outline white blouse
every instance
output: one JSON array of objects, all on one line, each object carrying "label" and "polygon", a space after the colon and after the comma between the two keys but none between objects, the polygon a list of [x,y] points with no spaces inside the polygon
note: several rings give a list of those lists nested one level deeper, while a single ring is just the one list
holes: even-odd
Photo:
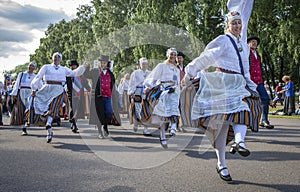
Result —
[{"label": "white blouse", "polygon": [[151,88],[157,85],[161,82],[163,81],[167,81],[174,82],[176,86],[179,86],[180,84],[180,73],[179,69],[175,65],[168,63],[159,63],[152,71],[145,80],[144,83],[144,84],[147,88]]},{"label": "white blouse", "polygon": [[[229,38],[225,35],[221,35],[209,43],[199,57],[196,58],[190,63],[185,67],[186,77],[195,77],[198,72],[211,66],[216,67],[235,72],[241,73],[241,69],[239,64],[239,60],[236,51]],[[235,36],[230,33],[226,33],[233,38],[236,43],[238,48],[242,48],[242,51],[240,52],[244,73],[245,78],[246,82],[250,89],[256,90],[257,85],[250,79],[249,64],[249,59],[250,49],[248,45],[243,41],[239,41]]]},{"label": "white blouse", "polygon": [[51,64],[47,64],[42,67],[34,79],[31,83],[31,86],[32,90],[37,90],[38,88],[39,82],[43,79],[45,82],[50,81],[64,82],[66,81],[66,77],[74,77],[81,76],[84,72],[86,68],[84,65],[79,66],[77,69],[73,70],[67,67],[59,65],[57,66],[53,63]]},{"label": "white blouse", "polygon": [[[32,80],[33,80],[36,75],[33,73],[29,74],[26,70],[26,72],[24,72],[19,73],[14,86],[11,94],[12,96],[16,96],[18,92],[18,90],[19,88],[24,86],[25,87],[30,87],[31,85]],[[22,80],[21,78],[22,75]],[[22,74],[23,73],[23,76]]]},{"label": "white blouse", "polygon": [[131,76],[129,82],[128,88],[128,92],[127,94],[129,95],[134,94],[135,90],[136,90],[137,86],[143,86],[143,83],[145,79],[145,78],[152,72],[148,70],[144,71],[140,69],[136,70],[131,74]]}]

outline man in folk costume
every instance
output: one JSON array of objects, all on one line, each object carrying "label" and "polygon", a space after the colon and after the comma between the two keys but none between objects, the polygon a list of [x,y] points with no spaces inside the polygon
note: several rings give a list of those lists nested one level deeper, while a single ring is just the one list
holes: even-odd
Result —
[{"label": "man in folk costume", "polygon": [[[145,99],[144,86],[143,84],[145,79],[150,73],[151,71],[148,70],[148,62],[147,58],[141,58],[139,59],[140,69],[135,70],[131,75],[129,82],[128,90],[128,94],[131,100],[131,104],[130,113],[134,114],[131,118],[130,122],[134,124],[133,128],[136,133],[138,128],[138,123],[141,119],[140,115],[142,108],[142,99]],[[146,136],[151,136],[151,134],[149,131],[147,126],[144,126],[143,134]]]},{"label": "man in folk costume", "polygon": [[[109,120],[106,120],[105,115],[103,110],[104,106],[102,102],[101,96],[102,90],[100,92],[100,83],[99,79],[101,78],[101,73],[103,72],[102,65],[106,64],[107,65],[109,61],[109,57],[101,54],[98,60],[98,68],[95,68],[90,70],[86,70],[84,74],[84,78],[85,77],[92,80],[91,100],[90,111],[90,115],[89,124],[92,125],[96,125],[98,129],[99,133],[99,138],[103,138],[109,134],[107,127],[107,124],[121,125],[121,121],[119,113],[118,94],[119,94],[116,89],[114,82],[114,77],[113,77],[110,85],[108,90],[112,89],[111,92],[112,105],[113,111],[111,115],[107,114],[113,118]],[[114,76],[110,69],[105,68],[105,76],[106,74]],[[105,129],[104,128],[104,123],[106,124]],[[101,110],[99,107],[101,104]],[[96,93],[96,89],[97,87],[97,91]]]},{"label": "man in folk costume", "polygon": [[[85,103],[84,88],[88,91],[92,90],[91,89],[88,83],[87,79],[82,76],[77,76],[79,77],[68,77],[66,78],[67,92],[70,106],[69,121],[71,124],[71,128],[72,132],[77,133],[78,133],[78,128],[76,123],[77,119],[83,118],[84,120],[85,116],[84,112],[85,110],[85,106],[84,101]],[[78,62],[75,60],[71,60],[69,65],[72,70],[76,70],[79,66]]]},{"label": "man in folk costume", "polygon": [[251,36],[247,38],[247,42],[250,48],[249,62],[251,79],[253,82],[257,84],[257,90],[260,96],[261,101],[262,115],[260,126],[264,127],[268,129],[272,129],[275,127],[269,123],[268,115],[269,111],[270,98],[264,86],[264,82],[263,78],[262,69],[261,59],[257,51],[257,47],[260,43],[260,39],[256,36]]},{"label": "man in folk costume", "polygon": [[[34,62],[30,62],[28,66],[28,70],[24,72],[19,73],[15,84],[14,85],[13,89],[11,94],[13,98],[14,104],[12,111],[12,114],[10,120],[10,125],[22,125],[22,135],[27,135],[27,131],[26,126],[27,128],[27,122],[25,125],[25,121],[27,120],[25,113],[26,108],[28,104],[28,100],[31,95],[31,83],[35,76],[34,71],[37,67],[37,64]],[[40,81],[38,86],[39,88],[42,86],[42,82]]]},{"label": "man in folk costume", "polygon": [[184,61],[185,56],[182,52],[178,52],[176,59],[178,69],[180,70],[180,80],[181,82],[183,78],[185,74],[184,68],[185,70]]},{"label": "man in folk costume", "polygon": [[[180,83],[183,79],[185,74],[185,70],[183,69],[185,69],[184,62],[185,55],[181,52],[179,51],[176,58],[177,66],[177,67],[180,71]],[[178,122],[177,129],[179,131],[181,131],[186,132],[186,131],[182,126],[181,128]],[[183,85],[181,83],[180,87],[182,90]]]},{"label": "man in folk costume", "polygon": [[161,145],[165,148],[167,148],[167,142],[165,134],[165,128],[166,124],[171,123],[171,127],[170,134],[174,136],[176,135],[176,129],[180,114],[179,111],[180,84],[180,70],[176,67],[176,63],[177,49],[173,48],[168,49],[166,54],[167,60],[162,63],[159,63],[152,71],[144,81],[145,89],[146,93],[150,91],[154,86],[160,85],[160,90],[161,92],[159,97],[158,102],[154,107],[153,111],[153,115],[158,117],[161,121],[160,130],[160,139]]},{"label": "man in folk costume", "polygon": [[[33,124],[42,124],[46,125],[47,135],[47,143],[51,143],[53,135],[51,124],[53,119],[59,117],[59,108],[62,107],[64,100],[67,104],[67,96],[63,86],[64,86],[67,77],[76,77],[82,75],[89,64],[87,62],[83,65],[74,70],[72,70],[67,67],[61,66],[60,63],[62,59],[62,55],[57,52],[52,55],[53,63],[51,64],[47,64],[42,67],[31,83],[33,102],[32,101],[33,106],[29,108],[29,122]],[[38,86],[42,78],[45,83],[42,88],[38,90]]]}]

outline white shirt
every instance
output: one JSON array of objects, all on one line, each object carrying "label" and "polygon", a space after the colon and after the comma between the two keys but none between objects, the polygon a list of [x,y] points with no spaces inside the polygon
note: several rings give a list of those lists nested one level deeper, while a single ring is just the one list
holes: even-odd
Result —
[{"label": "white shirt", "polygon": [[254,55],[257,60],[257,54],[256,50],[252,50],[252,52]]},{"label": "white shirt", "polygon": [[[26,87],[30,87],[31,85],[32,80],[33,80],[36,75],[33,73],[29,74],[26,70],[26,72],[24,72],[19,73],[15,84],[12,91],[11,95],[14,96],[16,96],[18,92],[18,89],[23,86]],[[22,80],[21,78],[22,75]],[[23,76],[22,74],[23,73]]]},{"label": "white shirt", "polygon": [[[236,51],[229,38],[225,35],[220,35],[215,39],[208,44],[205,49],[199,57],[195,59],[185,67],[185,71],[188,77],[195,77],[198,72],[211,66],[216,67],[235,72],[241,73],[241,69],[239,64],[239,60]],[[233,38],[237,45],[237,46],[242,48],[242,52],[240,52],[244,73],[244,76],[248,86],[253,90],[256,90],[257,85],[250,79],[249,64],[249,59],[250,49],[248,45],[243,41],[238,41],[238,39],[230,33],[226,33]]]},{"label": "white shirt", "polygon": [[152,71],[146,70],[144,71],[140,69],[138,69],[134,71],[131,75],[129,82],[128,88],[128,92],[127,94],[129,95],[134,94],[135,90],[136,90],[137,86],[143,86],[143,83],[145,79],[151,72]]},{"label": "white shirt", "polygon": [[84,72],[86,68],[86,67],[82,65],[77,68],[78,69],[72,70],[70,68],[59,65],[57,66],[53,63],[51,64],[47,64],[42,67],[31,83],[32,90],[37,90],[39,82],[43,79],[45,82],[50,81],[64,82],[66,81],[66,77],[74,77],[81,76]]},{"label": "white shirt", "polygon": [[170,81],[174,82],[176,86],[179,86],[180,84],[180,73],[179,69],[175,65],[168,63],[159,63],[148,76],[145,80],[144,83],[144,84],[147,88],[151,88],[157,85],[162,81]]}]

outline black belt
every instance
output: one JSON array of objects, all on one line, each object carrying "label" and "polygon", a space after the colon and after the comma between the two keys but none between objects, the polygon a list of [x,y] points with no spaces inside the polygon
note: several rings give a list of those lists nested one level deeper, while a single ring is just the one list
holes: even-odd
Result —
[{"label": "black belt", "polygon": [[31,87],[29,86],[20,86],[20,89],[31,89]]}]

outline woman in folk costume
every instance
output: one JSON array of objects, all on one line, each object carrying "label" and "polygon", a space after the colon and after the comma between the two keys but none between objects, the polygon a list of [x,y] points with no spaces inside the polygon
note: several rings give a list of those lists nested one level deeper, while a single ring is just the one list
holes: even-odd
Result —
[{"label": "woman in folk costume", "polygon": [[[148,62],[147,58],[141,58],[139,59],[140,69],[135,70],[131,75],[129,82],[128,90],[128,94],[131,100],[130,114],[133,114],[130,119],[130,121],[131,125],[133,121],[133,128],[136,133],[138,128],[138,123],[141,119],[140,115],[142,108],[142,99],[145,99],[144,86],[143,84],[145,79],[150,73],[151,71],[148,70]],[[151,136],[151,134],[148,130],[148,126],[144,126],[143,134],[146,136]]]},{"label": "woman in folk costume", "polygon": [[[67,77],[66,80],[66,85],[69,102],[70,110],[69,117],[70,117],[69,121],[71,124],[71,128],[72,132],[77,133],[78,133],[78,130],[76,122],[77,122],[77,119],[84,119],[85,117],[85,102],[84,89],[88,90],[87,91],[91,90],[90,86],[88,83],[87,79],[82,76],[77,76],[79,77]],[[69,65],[72,70],[74,70],[78,68],[79,67],[79,63],[75,60],[71,60]]]},{"label": "woman in folk costume", "polygon": [[9,118],[11,114],[13,103],[12,99],[13,100],[11,95],[10,95],[13,89],[13,85],[15,81],[14,80],[8,73],[5,78],[4,89],[4,99],[3,103],[4,101],[3,108],[3,113],[6,113],[6,117],[8,117]]},{"label": "woman in folk costume", "polygon": [[120,83],[118,90],[118,91],[120,94],[122,102],[123,108],[122,112],[128,114],[129,106],[128,89],[130,77],[130,74],[128,73],[126,73],[123,78],[121,82]]},{"label": "woman in folk costume", "polygon": [[[27,132],[25,122],[27,119],[25,115],[25,111],[28,104],[28,100],[31,95],[31,83],[35,76],[37,76],[32,72],[37,68],[37,64],[34,62],[30,62],[28,66],[28,70],[24,72],[19,73],[11,94],[13,98],[14,102],[14,105],[12,110],[12,114],[10,120],[10,125],[22,125],[22,135],[27,135]],[[38,87],[40,88],[42,85],[41,81]]]},{"label": "woman in folk costume", "polygon": [[[103,71],[102,67],[102,63],[106,63],[106,65],[109,61],[109,57],[101,54],[98,60],[98,68],[95,68],[90,70],[86,70],[84,74],[84,77],[92,80],[91,99],[89,124],[92,125],[96,125],[98,129],[99,134],[99,138],[103,138],[109,133],[107,132],[103,133],[102,122],[104,122],[107,120],[103,120],[104,115],[98,108],[97,110],[98,104],[95,104],[97,99],[98,101],[96,102],[101,102],[99,93],[100,91],[99,86],[96,94],[95,90],[99,84],[99,79],[102,71]],[[113,83],[110,88],[112,89],[112,103],[113,113],[114,111],[112,118],[108,123],[116,125],[120,125],[121,123],[119,112],[118,95],[119,94],[116,89],[116,88],[113,82],[110,83]],[[108,74],[113,74],[110,69],[104,69],[107,71],[109,70]],[[98,118],[100,114],[101,118]],[[102,107],[101,109],[103,109],[103,104]],[[103,121],[99,120],[102,119]]]},{"label": "woman in folk costume", "polygon": [[[42,67],[31,83],[32,95],[33,99],[32,106],[29,111],[28,116],[30,124],[41,124],[46,125],[47,135],[47,143],[51,143],[53,134],[51,126],[53,118],[59,117],[59,108],[63,106],[63,102],[67,103],[67,96],[64,87],[65,82],[67,77],[73,77],[82,75],[89,64],[88,62],[74,70],[72,70],[67,67],[61,66],[60,63],[62,59],[62,55],[57,52],[52,55],[53,63],[51,64],[47,64]],[[40,90],[39,85],[43,78],[45,83]]]},{"label": "woman in folk costume", "polygon": [[1,97],[4,97],[4,85],[2,81],[0,81],[0,126],[4,125],[3,124],[3,120],[2,117],[3,119],[2,115],[3,107],[2,106],[3,102],[3,98]]},{"label": "woman in folk costume", "polygon": [[[233,130],[234,142],[231,149],[231,154],[236,152],[245,157],[251,153],[246,147],[244,140],[248,125],[254,131],[258,131],[258,124],[260,117],[259,95],[256,91],[256,84],[250,79],[249,66],[249,47],[246,42],[241,39],[242,22],[248,22],[248,19],[243,20],[239,12],[233,11],[226,15],[226,26],[225,35],[221,35],[209,43],[201,55],[186,66],[185,70],[187,79],[195,77],[198,72],[211,66],[216,67],[216,72],[204,72],[200,80],[200,86],[195,96],[192,108],[191,119],[197,122],[195,126],[204,128],[215,149],[217,157],[217,171],[221,179],[230,182],[232,179],[227,168],[225,156],[226,144],[233,139],[230,134]],[[243,8],[252,10],[253,0],[249,5]],[[236,3],[244,3],[242,0]]]},{"label": "woman in folk costume", "polygon": [[153,112],[153,116],[158,116],[161,122],[160,129],[160,139],[161,145],[165,148],[167,148],[167,142],[165,134],[165,127],[167,123],[171,123],[171,127],[170,134],[176,136],[176,129],[180,114],[179,111],[180,82],[180,72],[176,65],[176,61],[177,51],[175,48],[168,49],[166,54],[167,60],[162,63],[159,63],[152,71],[144,81],[145,88],[145,92],[148,93],[150,89],[158,85],[160,86],[161,93],[159,97],[158,102],[154,107]]}]

